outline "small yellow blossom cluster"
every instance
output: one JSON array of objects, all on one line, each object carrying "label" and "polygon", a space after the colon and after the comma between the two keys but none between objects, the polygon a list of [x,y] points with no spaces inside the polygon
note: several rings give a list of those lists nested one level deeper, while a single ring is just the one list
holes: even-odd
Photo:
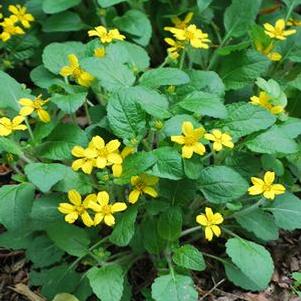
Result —
[{"label": "small yellow blossom cluster", "polygon": [[[114,29],[108,30],[103,26],[97,26],[92,30],[88,31],[89,38],[90,37],[98,37],[101,43],[103,44],[107,44],[111,43],[116,40],[124,40],[126,37],[120,33],[118,29]],[[104,57],[106,53],[105,47],[99,47],[94,50],[94,56],[97,57]]]},{"label": "small yellow blossom cluster", "polygon": [[267,92],[263,91],[262,90],[259,94],[259,96],[253,96],[249,99],[251,99],[250,103],[254,105],[260,106],[266,109],[272,113],[274,115],[276,115],[283,112],[284,111],[284,107],[279,105],[274,105],[270,103],[271,98],[272,99]]},{"label": "small yellow blossom cluster", "polygon": [[171,141],[176,143],[182,145],[182,157],[188,159],[192,157],[193,153],[200,155],[204,155],[206,151],[205,146],[199,141],[203,138],[213,142],[213,149],[216,151],[221,151],[224,146],[230,148],[234,147],[233,141],[232,143],[232,138],[229,134],[223,133],[219,130],[215,129],[210,133],[205,133],[205,129],[201,127],[194,129],[193,124],[188,121],[184,121],[182,125],[182,131],[183,135],[171,136]]},{"label": "small yellow blossom cluster", "polygon": [[[115,223],[115,219],[114,214],[122,211],[126,210],[127,206],[124,202],[116,202],[111,205],[109,194],[105,191],[98,192],[98,194],[89,194],[83,201],[80,194],[75,190],[69,190],[68,195],[69,203],[60,203],[58,209],[61,213],[65,214],[65,221],[69,223],[74,223],[77,219],[81,218],[82,222],[88,227],[95,226],[103,222],[107,225],[112,227]],[[95,215],[92,219],[91,214]]]},{"label": "small yellow blossom cluster", "polygon": [[277,194],[278,195],[285,193],[285,187],[281,184],[274,184],[275,178],[275,173],[270,171],[267,171],[264,175],[263,179],[262,179],[255,177],[251,177],[251,181],[253,185],[248,190],[249,194],[252,195],[261,195],[261,194],[267,199],[273,200]]},{"label": "small yellow blossom cluster", "polygon": [[[65,221],[69,223],[74,223],[80,217],[82,221],[88,227],[99,225],[102,221],[109,226],[113,226],[115,223],[114,213],[124,211],[128,206],[123,202],[116,202],[110,205],[110,199],[109,195],[106,191],[102,191],[97,194],[89,194],[83,201],[80,194],[75,190],[70,190],[68,193],[68,198],[70,203],[59,203],[58,210],[65,215]],[[133,204],[137,202],[140,195],[145,194],[155,198],[158,194],[154,187],[158,183],[158,178],[144,174],[137,176],[131,177],[132,190],[129,196],[129,202]],[[94,215],[94,218],[91,217],[91,211]]]},{"label": "small yellow blossom cluster", "polygon": [[[17,35],[21,35],[25,34],[24,28],[25,29],[26,29],[30,28],[31,24],[29,23],[34,21],[34,17],[29,13],[27,13],[27,9],[25,6],[17,5],[9,5],[8,10],[10,11],[11,15],[8,17],[4,18],[4,19],[0,24],[2,31],[0,34],[0,39],[4,42],[8,41],[12,36]],[[1,13],[1,17],[0,19],[3,17]],[[21,26],[18,25],[20,24]]]},{"label": "small yellow blossom cluster", "polygon": [[42,107],[49,101],[47,100],[42,100],[42,94],[33,99],[25,98],[21,98],[19,101],[21,108],[18,115],[11,120],[9,118],[5,117],[0,118],[0,136],[8,136],[15,131],[20,130],[26,130],[27,126],[24,124],[25,118],[35,112],[41,121],[46,123],[51,120],[50,116],[46,110]]},{"label": "small yellow blossom cluster", "polygon": [[173,27],[166,27],[163,29],[172,33],[175,39],[169,38],[165,38],[165,42],[170,46],[167,50],[169,55],[172,59],[178,59],[180,51],[184,49],[187,44],[192,46],[194,48],[199,48],[208,49],[209,47],[208,43],[212,42],[208,38],[208,34],[203,32],[201,29],[197,28],[197,26],[193,24],[189,24],[193,16],[193,13],[188,13],[184,19],[184,20],[179,19],[178,17],[172,18],[172,21],[175,26]]},{"label": "small yellow blossom cluster", "polygon": [[257,50],[258,51],[264,55],[269,59],[272,61],[277,61],[281,60],[282,56],[279,52],[276,52],[272,50],[276,47],[275,42],[276,41],[281,41],[286,40],[287,36],[297,33],[295,29],[291,29],[287,30],[285,26],[293,26],[291,25],[300,26],[296,24],[301,23],[301,22],[295,21],[291,19],[286,24],[284,19],[280,19],[278,20],[277,20],[274,26],[270,23],[266,23],[263,25],[265,34],[271,39],[271,42],[267,45],[263,45],[263,43],[259,41],[255,41],[255,46]]},{"label": "small yellow blossom cluster", "polygon": [[76,171],[80,169],[87,174],[91,174],[94,167],[101,169],[103,169],[107,167],[111,167],[114,177],[120,177],[122,173],[122,167],[123,159],[134,151],[131,147],[125,147],[121,153],[119,152],[119,148],[121,144],[118,139],[112,140],[106,143],[102,137],[98,136],[94,136],[89,143],[87,148],[85,148],[78,146],[73,147],[72,151],[72,155],[78,158],[72,164],[72,169]]},{"label": "small yellow blossom cluster", "polygon": [[38,116],[41,121],[46,123],[51,121],[49,120],[51,120],[50,116],[47,111],[43,108],[45,104],[49,101],[48,99],[44,100],[42,99],[42,95],[38,95],[34,100],[27,98],[21,98],[18,103],[22,106],[20,112],[18,113],[22,116],[28,116],[35,112]]},{"label": "small yellow blossom cluster", "polygon": [[62,67],[60,71],[60,75],[66,78],[70,77],[69,76],[78,84],[85,87],[90,87],[94,79],[94,77],[89,73],[84,70],[80,67],[79,61],[76,55],[74,54],[69,54],[68,57],[69,65]]},{"label": "small yellow blossom cluster", "polygon": [[17,115],[19,116],[14,117],[12,120],[6,117],[4,117],[0,118],[0,136],[8,136],[14,132],[15,131],[21,130],[23,131],[27,129],[27,126],[24,124],[23,123],[25,119],[23,116]]}]

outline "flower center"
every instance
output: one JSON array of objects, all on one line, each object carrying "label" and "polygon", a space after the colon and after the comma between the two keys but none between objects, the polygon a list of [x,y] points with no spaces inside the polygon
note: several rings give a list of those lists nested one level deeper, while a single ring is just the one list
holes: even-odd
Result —
[{"label": "flower center", "polygon": [[146,185],[145,184],[143,181],[138,181],[136,185],[135,184],[136,189],[142,192]]},{"label": "flower center", "polygon": [[263,187],[264,191],[271,191],[272,187],[271,185],[266,184],[265,183]]},{"label": "flower center", "polygon": [[190,136],[185,136],[184,141],[185,139],[185,145],[192,145],[196,143],[198,141],[194,138],[196,137]]},{"label": "flower center", "polygon": [[102,213],[105,215],[107,215],[111,213],[111,206],[109,205],[104,205],[102,208]]},{"label": "flower center", "polygon": [[103,148],[98,149],[98,153],[100,157],[107,157],[108,153],[107,149],[105,148],[107,147],[103,147]]},{"label": "flower center", "polygon": [[82,214],[85,212],[85,209],[83,205],[78,206],[76,208],[76,210],[80,216]]}]

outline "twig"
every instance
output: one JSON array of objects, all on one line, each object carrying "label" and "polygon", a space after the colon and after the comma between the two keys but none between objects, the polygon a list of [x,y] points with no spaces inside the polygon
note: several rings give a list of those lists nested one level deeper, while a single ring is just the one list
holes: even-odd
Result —
[{"label": "twig", "polygon": [[203,296],[198,300],[200,301],[204,300],[207,296],[211,295],[212,292],[217,289],[217,287],[221,285],[225,280],[225,278],[221,280],[217,283]]}]

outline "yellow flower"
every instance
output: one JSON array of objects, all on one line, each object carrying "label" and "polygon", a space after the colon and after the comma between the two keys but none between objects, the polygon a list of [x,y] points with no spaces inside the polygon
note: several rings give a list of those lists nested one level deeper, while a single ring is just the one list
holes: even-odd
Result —
[{"label": "yellow flower", "polygon": [[115,223],[115,219],[113,215],[114,213],[124,211],[127,207],[127,205],[123,202],[117,202],[113,204],[109,204],[109,195],[106,191],[102,191],[97,194],[97,198],[96,201],[94,201],[90,202],[89,206],[92,210],[96,212],[94,219],[94,224],[95,226],[104,221],[105,224],[109,226],[113,226]]},{"label": "yellow flower", "polygon": [[102,137],[98,136],[94,136],[89,144],[89,148],[94,150],[96,153],[96,157],[95,166],[98,168],[103,169],[107,166],[110,166],[116,164],[122,164],[123,160],[121,156],[118,151],[119,146],[120,148],[120,143],[117,139],[113,140],[112,140],[106,144]]},{"label": "yellow flower", "polygon": [[288,26],[301,26],[301,20],[298,20],[290,18],[287,23]]},{"label": "yellow flower", "polygon": [[89,38],[94,36],[99,37],[102,43],[110,43],[114,40],[124,40],[125,38],[125,36],[121,34],[120,33],[118,29],[112,29],[108,31],[104,26],[97,26],[99,27],[95,27],[94,30],[92,30],[88,31]]},{"label": "yellow flower", "polygon": [[17,116],[10,120],[9,118],[5,117],[0,118],[0,136],[6,136],[10,135],[13,131],[20,130],[26,130],[27,128],[27,126],[23,124],[22,124],[25,119],[23,116]]},{"label": "yellow flower", "polygon": [[70,190],[68,193],[68,198],[70,203],[60,203],[58,209],[61,213],[66,214],[65,217],[65,221],[69,223],[73,223],[80,217],[84,224],[88,227],[94,226],[94,222],[87,210],[88,210],[90,202],[95,201],[96,199],[96,195],[94,194],[89,194],[82,202],[82,198],[80,194],[75,190]]},{"label": "yellow flower", "polygon": [[216,129],[212,130],[212,133],[206,133],[204,136],[207,140],[214,141],[213,145],[213,149],[216,151],[219,151],[223,149],[223,146],[225,146],[229,148],[233,148],[234,147],[234,143],[232,141],[232,137],[229,135],[225,133],[223,133],[219,130]]},{"label": "yellow flower", "polygon": [[184,41],[188,41],[194,49],[195,48],[201,48],[208,49],[209,47],[210,46],[206,43],[212,42],[208,38],[208,34],[203,32],[202,30],[197,28],[196,25],[192,24],[187,27],[187,28],[183,29],[179,29],[174,27],[165,27],[164,29],[167,31],[171,32],[177,40]]},{"label": "yellow flower", "polygon": [[[113,164],[112,166],[113,176],[116,177],[120,177],[122,173],[123,170],[122,163],[120,164]],[[126,146],[121,152],[120,154],[122,158],[123,159],[124,159],[129,155],[133,153],[134,153],[135,149],[134,148],[130,146]]]},{"label": "yellow flower", "polygon": [[175,136],[171,136],[171,141],[183,145],[182,150],[182,157],[188,159],[192,157],[193,153],[195,153],[199,155],[203,155],[206,151],[205,147],[199,140],[203,137],[205,132],[204,128],[196,128],[195,130],[191,122],[187,121],[185,121],[182,125],[182,132],[184,135]]},{"label": "yellow flower", "polygon": [[158,182],[159,179],[157,177],[146,175],[147,174],[143,174],[139,176],[135,176],[131,177],[131,185],[133,186],[133,190],[130,192],[129,197],[129,202],[133,204],[135,204],[138,200],[141,194],[146,194],[154,198],[156,198],[158,195],[157,191],[153,188]]},{"label": "yellow flower", "polygon": [[257,41],[255,43],[256,50],[258,51],[272,61],[280,61],[282,57],[282,55],[278,52],[274,52],[272,51],[274,47],[273,43],[272,42],[266,47],[264,47],[264,46],[261,42]]},{"label": "yellow flower", "polygon": [[250,178],[253,185],[248,190],[249,194],[252,195],[258,195],[263,194],[263,195],[266,199],[270,199],[273,200],[277,194],[278,195],[285,193],[285,187],[281,184],[273,184],[275,179],[275,173],[270,171],[268,171],[264,174],[264,178],[262,179],[254,177]]},{"label": "yellow flower", "polygon": [[64,76],[65,77],[72,76],[75,81],[80,85],[85,87],[89,87],[94,79],[94,77],[89,73],[80,68],[79,62],[77,57],[73,54],[69,54],[68,56],[69,64],[68,66],[64,66],[60,71],[60,75]]},{"label": "yellow flower", "polygon": [[19,103],[22,107],[19,114],[22,116],[27,116],[33,113],[34,112],[36,112],[38,116],[41,121],[46,123],[50,121],[51,119],[47,111],[43,109],[43,106],[49,101],[47,100],[43,100],[41,99],[42,95],[40,95],[33,100],[26,98],[20,98]]},{"label": "yellow flower", "polygon": [[15,25],[15,24],[18,20],[19,19],[15,16],[13,15],[9,18],[5,18],[3,22],[0,23],[0,27],[1,26],[3,30],[1,34],[0,35],[0,39],[4,42],[5,42],[10,39],[13,35],[20,35],[25,34],[24,30],[20,27]]},{"label": "yellow flower", "polygon": [[205,209],[205,214],[201,214],[196,217],[196,222],[201,225],[205,227],[205,237],[208,241],[212,240],[214,235],[218,237],[221,235],[221,230],[219,226],[216,226],[222,223],[223,223],[223,217],[220,213],[216,213],[214,214],[211,208],[207,207]]},{"label": "yellow flower", "polygon": [[280,40],[285,40],[287,36],[297,33],[295,29],[287,30],[285,30],[285,21],[284,19],[280,19],[276,21],[275,26],[272,25],[268,23],[266,23],[263,25],[265,29],[265,33],[271,38],[272,38]]},{"label": "yellow flower", "polygon": [[175,60],[176,59],[179,57],[179,51],[181,51],[184,47],[182,43],[174,40],[170,38],[165,38],[164,40],[167,44],[171,46],[172,47],[167,48],[167,51],[170,57]]},{"label": "yellow flower", "polygon": [[273,105],[269,102],[271,98],[265,91],[261,91],[259,95],[259,97],[255,96],[250,97],[251,101],[250,102],[251,104],[260,106],[268,110],[273,114],[276,115],[284,111],[284,107],[279,105]]},{"label": "yellow flower", "polygon": [[32,22],[34,21],[34,17],[29,13],[27,13],[27,9],[24,5],[23,7],[20,5],[9,5],[8,9],[13,15],[17,17],[18,21],[26,28],[29,28],[30,26],[30,22]]},{"label": "yellow flower", "polygon": [[97,151],[93,148],[84,148],[80,146],[74,146],[72,150],[72,155],[80,159],[75,160],[72,164],[72,169],[76,171],[80,169],[82,169],[83,172],[90,175],[96,163]]},{"label": "yellow flower", "polygon": [[106,52],[104,47],[98,47],[100,48],[96,48],[94,51],[94,56],[97,57],[101,58],[105,56]]},{"label": "yellow flower", "polygon": [[193,12],[189,12],[189,14],[188,12],[182,21],[179,17],[176,17],[178,16],[172,18],[171,20],[172,22],[175,26],[175,28],[184,29],[185,29],[190,22],[193,16]]}]

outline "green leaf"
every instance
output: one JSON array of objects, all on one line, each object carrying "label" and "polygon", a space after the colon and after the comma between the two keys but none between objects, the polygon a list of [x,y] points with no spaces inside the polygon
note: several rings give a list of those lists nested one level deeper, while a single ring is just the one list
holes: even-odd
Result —
[{"label": "green leaf", "polygon": [[301,119],[292,117],[288,117],[284,122],[278,125],[278,129],[282,134],[283,136],[294,139],[295,138],[297,138],[301,133]]},{"label": "green leaf", "polygon": [[237,267],[233,264],[230,262],[227,261],[223,262],[224,265],[227,278],[237,286],[238,286],[247,290],[251,290],[253,291],[260,290],[259,286],[250,278],[245,274]]},{"label": "green leaf", "polygon": [[275,172],[277,176],[283,176],[285,171],[283,163],[273,155],[265,154],[261,156],[261,161],[263,169],[267,171],[273,171]]},{"label": "green leaf", "polygon": [[216,126],[221,128],[225,131],[229,131],[235,138],[239,138],[250,134],[267,128],[274,124],[276,120],[275,116],[265,109],[248,103],[241,102],[237,103],[234,103],[226,106],[228,112],[228,116],[224,119],[216,123]]},{"label": "green leaf", "polygon": [[57,262],[59,262],[64,254],[64,252],[57,248],[51,240],[46,236],[36,236],[31,242],[28,247],[26,251],[26,256],[29,260],[33,262],[35,268],[41,268],[46,267],[52,265]]},{"label": "green leaf", "polygon": [[183,165],[181,156],[177,150],[171,147],[161,147],[153,151],[154,156],[157,158],[156,163],[153,167],[150,173],[151,174],[158,177],[163,178],[165,178],[173,180],[177,180],[183,178],[184,175],[183,170]]},{"label": "green leaf", "polygon": [[174,275],[168,274],[170,275],[159,276],[161,277],[156,278],[152,286],[152,298],[156,301],[198,301],[198,294],[194,287],[193,281],[189,276],[179,275]]},{"label": "green leaf", "polygon": [[256,237],[265,241],[276,240],[279,236],[278,229],[273,218],[270,214],[264,213],[262,210],[258,209],[253,211],[252,211],[243,215],[236,217],[236,221],[245,229],[250,232],[254,233]]},{"label": "green leaf", "polygon": [[62,83],[63,81],[47,70],[43,65],[39,65],[31,71],[30,76],[31,79],[34,83],[38,87],[47,89],[54,85],[58,85]]},{"label": "green leaf", "polygon": [[30,274],[30,281],[31,285],[42,286],[41,294],[49,300],[53,298],[59,292],[63,292],[70,293],[74,291],[80,282],[81,276],[80,274],[69,268],[68,264],[63,264],[65,265],[56,266],[50,269],[42,270],[39,272],[32,271]]},{"label": "green leaf", "polygon": [[62,160],[69,159],[69,160],[73,158],[71,154],[71,149],[76,145],[86,146],[88,143],[88,139],[86,133],[81,129],[77,126],[73,124],[59,124],[51,133],[47,138],[47,142],[43,143],[36,148],[37,153],[40,157],[53,160]]},{"label": "green leaf", "polygon": [[232,0],[232,4],[226,9],[224,17],[224,23],[227,33],[227,37],[235,37],[237,38],[242,36],[247,33],[249,26],[254,22],[261,5],[261,0],[244,1],[236,0]]},{"label": "green leaf", "polygon": [[69,65],[68,56],[69,54],[73,54],[80,58],[84,56],[85,50],[85,45],[80,42],[69,41],[64,43],[52,43],[46,46],[44,49],[42,57],[44,66],[50,71],[55,74],[59,74],[62,67]]},{"label": "green leaf", "polygon": [[254,50],[248,50],[246,51],[236,52],[224,57],[221,63],[220,71],[219,73],[225,85],[227,90],[233,89],[234,90],[241,89],[250,84],[258,77],[263,73],[264,73],[270,64],[269,60],[258,52]]},{"label": "green leaf", "polygon": [[87,58],[81,61],[81,65],[83,68],[94,76],[100,81],[100,85],[106,89],[111,92],[116,91],[122,88],[132,86],[135,81],[135,77],[130,69],[126,65],[122,64],[116,60],[107,57],[99,58],[94,57],[92,58]]},{"label": "green leaf", "polygon": [[57,1],[49,0],[44,0],[43,3],[42,7],[44,12],[48,14],[53,14],[64,11],[79,4],[82,1],[78,0],[55,0]]},{"label": "green leaf", "polygon": [[0,235],[0,247],[7,249],[11,249],[15,250],[26,249],[31,243],[33,238],[33,234],[32,231],[25,226],[24,228],[13,230],[15,231],[7,231],[1,234]]},{"label": "green leaf", "polygon": [[34,186],[28,183],[24,183],[19,185],[5,185],[0,188],[0,223],[4,225],[8,230],[17,230],[23,228],[27,224],[33,201],[34,197]]},{"label": "green leaf", "polygon": [[78,31],[85,28],[86,26],[83,22],[78,14],[73,12],[67,11],[56,14],[47,18],[45,22],[42,23],[42,27],[43,31],[48,33],[57,32],[69,32]]},{"label": "green leaf", "polygon": [[48,237],[54,242],[57,247],[64,251],[73,256],[79,257],[84,256],[88,253],[88,248],[90,241],[87,232],[83,229],[73,225],[65,223],[58,223],[51,225],[49,225],[46,229]]},{"label": "green leaf", "polygon": [[111,128],[114,134],[119,137],[124,139],[124,141],[128,142],[132,139],[140,140],[143,136],[145,131],[145,115],[139,104],[132,97],[128,97],[128,93],[127,90],[121,90],[121,91],[111,96],[109,100],[107,109],[108,115],[107,115],[109,122]]},{"label": "green leaf", "polygon": [[219,55],[222,56],[226,56],[232,53],[233,52],[243,50],[249,47],[251,43],[250,41],[243,41],[243,42],[233,45],[226,46],[218,49],[216,50]]},{"label": "green leaf", "polygon": [[283,0],[283,1],[287,6],[287,7],[291,8],[291,7],[293,8],[298,5],[301,4],[301,0]]},{"label": "green leaf", "polygon": [[154,254],[160,254],[160,252],[164,249],[166,245],[166,241],[161,238],[158,233],[157,224],[158,221],[156,217],[152,218],[148,217],[142,223],[142,235],[143,245],[144,247],[149,253]]},{"label": "green leaf", "polygon": [[105,266],[100,268],[93,267],[89,271],[87,275],[94,293],[99,298],[103,301],[118,301],[122,298],[124,278],[122,268],[118,265],[114,264],[114,265]]},{"label": "green leaf", "polygon": [[40,229],[43,229],[52,223],[56,223],[62,220],[62,215],[58,210],[58,205],[62,202],[62,198],[59,194],[55,193],[51,193],[43,196],[33,203],[31,214],[31,219],[32,219],[35,226],[39,226]]},{"label": "green leaf", "polygon": [[2,137],[0,137],[0,152],[4,150],[5,151],[9,153],[16,154],[14,155],[19,155],[19,156],[23,154],[22,148],[21,148],[19,144],[12,140],[8,138]]},{"label": "green leaf", "polygon": [[144,48],[135,44],[125,41],[118,41],[106,47],[106,56],[115,61],[116,60],[123,64],[125,63],[130,65],[131,69],[135,71],[142,71],[148,68],[150,64],[150,58],[148,54]]},{"label": "green leaf", "polygon": [[238,173],[230,167],[222,166],[209,166],[209,167],[202,169],[200,177],[198,181],[198,187],[203,193],[205,197],[209,202],[216,203],[225,203],[237,199],[245,194],[249,185],[245,179]]},{"label": "green leaf", "polygon": [[101,7],[106,8],[122,2],[125,2],[125,0],[97,0],[98,3]]},{"label": "green leaf", "polygon": [[123,31],[133,36],[132,40],[143,46],[147,46],[149,43],[151,37],[152,31],[151,23],[146,14],[141,11],[132,9],[133,10],[127,10],[124,15],[120,17],[115,17],[112,22]]},{"label": "green leaf", "polygon": [[70,167],[66,167],[65,174],[64,178],[57,183],[53,188],[54,191],[58,191],[67,193],[67,192],[75,187],[77,191],[81,194],[87,194],[92,192],[91,180],[89,176],[83,173],[76,172],[71,169]]},{"label": "green leaf", "polygon": [[198,91],[194,91],[185,97],[183,101],[179,102],[179,105],[184,109],[191,112],[206,116],[217,118],[227,118],[227,111],[219,96],[205,92]]},{"label": "green leaf", "polygon": [[161,86],[170,85],[182,85],[188,83],[190,80],[187,74],[181,70],[176,68],[166,67],[165,68],[161,68],[153,69],[147,71],[141,76],[139,80],[141,85],[146,87],[153,88],[157,88]]},{"label": "green leaf", "polygon": [[286,154],[290,154],[298,152],[299,148],[297,143],[292,139],[288,138],[281,130],[279,130],[278,126],[274,126],[263,133],[259,134],[254,138],[246,142],[246,145],[251,151],[259,153],[274,154],[281,153]]},{"label": "green leaf", "polygon": [[56,295],[54,299],[51,301],[79,301],[79,299],[78,299],[73,295],[66,293],[61,293],[57,295]]},{"label": "green leaf", "polygon": [[114,228],[112,233],[110,237],[110,241],[116,245],[121,247],[123,246],[127,246],[131,240],[135,232],[135,223],[138,211],[137,207],[132,206],[124,212],[118,221],[118,222]]},{"label": "green leaf", "polygon": [[179,207],[170,207],[164,212],[160,214],[157,226],[158,228],[158,232],[161,237],[162,238],[170,241],[174,241],[179,238],[181,233],[182,227],[182,213]]},{"label": "green leaf", "polygon": [[31,182],[36,186],[37,186],[40,191],[44,192],[44,193],[49,191],[53,185],[64,178],[66,170],[66,168],[64,165],[56,163],[47,164],[45,163],[30,163],[26,165],[24,170],[26,175]]},{"label": "green leaf", "polygon": [[4,109],[7,108],[13,109],[15,111],[19,111],[19,107],[20,107],[18,102],[20,98],[24,97],[26,98],[30,97],[30,93],[29,92],[25,90],[25,88],[14,79],[10,76],[4,72],[0,70],[1,93],[0,96],[0,108]]},{"label": "green leaf", "polygon": [[213,1],[214,0],[197,0],[197,4],[199,12],[200,13],[204,11]]},{"label": "green leaf", "polygon": [[217,73],[213,71],[190,70],[189,70],[187,73],[190,77],[190,81],[185,87],[196,90],[218,95],[218,96],[223,97],[225,93],[225,87],[223,82]]},{"label": "green leaf", "polygon": [[131,87],[126,90],[126,97],[135,100],[141,107],[141,109],[150,115],[160,119],[165,119],[171,116],[169,112],[168,113],[168,108],[169,104],[167,98],[163,95],[156,91],[145,87],[135,86],[136,87]]},{"label": "green leaf", "polygon": [[188,269],[192,270],[201,271],[205,270],[206,266],[202,253],[196,248],[192,245],[186,244],[175,250],[175,251],[172,258],[175,263],[179,266]]},{"label": "green leaf", "polygon": [[[257,290],[264,290],[268,285],[271,279],[273,272],[274,268],[272,259],[270,253],[262,246],[252,242],[239,238],[232,238],[227,241],[226,246],[226,252],[230,257],[233,263],[238,267],[240,271],[248,277],[256,286],[256,288],[253,286],[246,289]],[[260,273],[258,268],[260,267]]]},{"label": "green leaf", "polygon": [[55,103],[62,111],[68,114],[70,114],[76,112],[84,103],[86,99],[87,95],[87,93],[83,92],[85,93],[81,93],[66,95],[60,95],[56,94],[52,97],[51,98],[51,102]]},{"label": "green leaf", "polygon": [[270,206],[266,207],[265,209],[271,212],[275,218],[275,222],[280,228],[291,231],[297,229],[301,229],[301,200],[296,196],[288,192],[284,194],[276,197],[275,201],[272,202]]},{"label": "green leaf", "polygon": [[122,175],[120,179],[122,183],[127,183],[130,179],[133,176],[138,175],[144,172],[155,164],[157,160],[153,153],[151,152],[140,152],[127,156],[123,162],[123,170]]}]

